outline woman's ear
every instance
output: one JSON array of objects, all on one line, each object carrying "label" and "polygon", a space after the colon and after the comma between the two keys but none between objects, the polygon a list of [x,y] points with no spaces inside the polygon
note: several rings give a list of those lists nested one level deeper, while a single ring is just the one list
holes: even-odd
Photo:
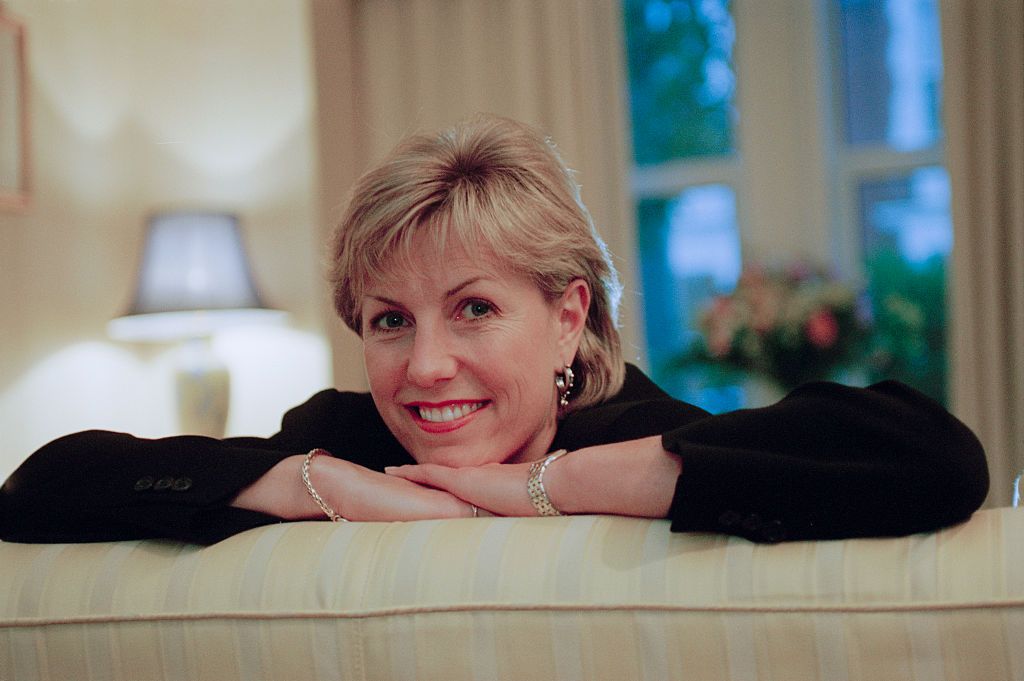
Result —
[{"label": "woman's ear", "polygon": [[563,366],[569,366],[574,359],[586,326],[591,298],[591,292],[588,284],[583,278],[578,278],[571,281],[557,303],[558,325],[559,330],[558,343],[561,359]]}]

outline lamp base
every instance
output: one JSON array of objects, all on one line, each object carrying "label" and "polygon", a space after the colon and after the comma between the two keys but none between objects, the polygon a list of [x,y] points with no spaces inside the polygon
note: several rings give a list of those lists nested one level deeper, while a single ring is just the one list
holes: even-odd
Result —
[{"label": "lamp base", "polygon": [[229,407],[230,377],[228,369],[215,354],[209,339],[191,339],[181,347],[175,379],[180,433],[220,438],[224,437]]}]

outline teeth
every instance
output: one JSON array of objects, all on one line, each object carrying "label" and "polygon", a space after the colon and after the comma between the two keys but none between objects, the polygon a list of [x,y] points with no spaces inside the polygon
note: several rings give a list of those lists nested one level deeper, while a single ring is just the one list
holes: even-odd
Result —
[{"label": "teeth", "polygon": [[483,406],[483,402],[476,402],[438,408],[432,408],[418,407],[419,417],[426,421],[435,422],[449,422],[465,416],[479,409]]}]

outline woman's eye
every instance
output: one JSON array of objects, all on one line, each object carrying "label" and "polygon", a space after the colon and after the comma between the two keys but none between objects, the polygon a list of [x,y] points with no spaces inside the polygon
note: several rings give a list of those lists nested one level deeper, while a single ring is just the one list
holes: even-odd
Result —
[{"label": "woman's eye", "polygon": [[403,315],[397,312],[388,312],[378,317],[375,323],[376,328],[384,330],[391,330],[401,328],[407,324],[407,321]]},{"label": "woman's eye", "polygon": [[482,301],[470,301],[462,308],[461,315],[463,318],[471,320],[480,318],[485,316],[492,312],[493,308],[490,304]]}]

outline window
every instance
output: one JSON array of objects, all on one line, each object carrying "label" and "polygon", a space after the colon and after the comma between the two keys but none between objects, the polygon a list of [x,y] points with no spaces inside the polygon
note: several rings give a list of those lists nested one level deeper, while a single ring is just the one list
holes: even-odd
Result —
[{"label": "window", "polygon": [[949,179],[943,165],[941,110],[942,61],[937,0],[840,0],[835,17],[839,43],[843,121],[842,134],[836,146],[841,201],[850,211],[871,298],[875,329],[873,348],[866,367],[869,379],[898,378],[943,402],[946,396],[946,263],[952,247]]},{"label": "window", "polygon": [[686,349],[692,345],[701,307],[715,294],[733,289],[740,274],[741,260],[736,201],[741,169],[734,148],[734,74],[732,53],[735,31],[728,0],[677,2],[626,0],[624,7],[627,38],[635,167],[632,184],[636,203],[641,283],[644,293],[645,331],[650,369],[654,380],[674,395],[720,410],[738,407],[741,396],[737,386],[709,380],[706,372],[687,364]]},{"label": "window", "polygon": [[895,376],[942,400],[945,393],[945,261],[951,246],[948,179],[942,166],[941,71],[937,0],[793,0],[768,3],[745,0],[624,0],[634,150],[633,193],[635,198],[648,361],[652,377],[669,392],[717,412],[750,403],[745,383],[687,355],[698,336],[697,321],[712,296],[734,288],[744,261],[778,266],[802,260],[825,266],[868,293],[875,331],[859,369],[845,377],[857,383]]}]

